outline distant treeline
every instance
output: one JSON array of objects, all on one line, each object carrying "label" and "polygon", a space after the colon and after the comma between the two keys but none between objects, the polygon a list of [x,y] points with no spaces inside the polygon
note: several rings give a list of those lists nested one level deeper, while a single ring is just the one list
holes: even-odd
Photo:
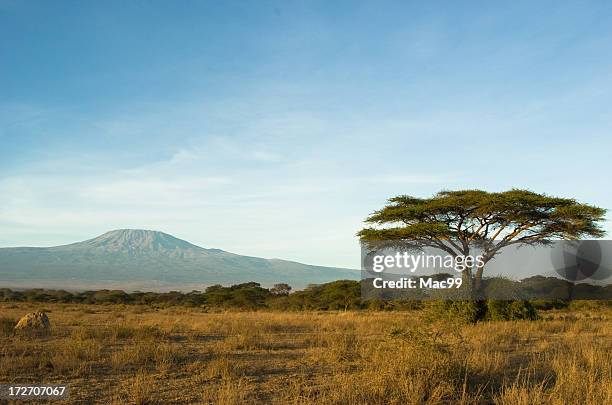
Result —
[{"label": "distant treeline", "polygon": [[345,310],[362,308],[360,297],[360,282],[351,280],[342,280],[320,285],[312,285],[303,290],[292,292],[288,284],[277,284],[271,288],[265,288],[255,281],[226,287],[219,285],[210,286],[204,291],[194,291],[186,293],[176,291],[166,292],[127,292],[120,290],[104,290],[77,292],[71,292],[63,290],[33,289],[22,291],[0,288],[0,301],[9,302],[35,302],[101,304],[135,304],[169,306],[176,305],[229,309],[264,309],[309,310]]},{"label": "distant treeline", "polygon": [[[270,288],[265,288],[255,281],[226,287],[219,285],[210,286],[203,291],[194,291],[186,293],[176,291],[166,292],[125,292],[121,290],[103,290],[79,292],[71,292],[63,290],[35,289],[17,291],[6,288],[0,288],[0,302],[80,303],[89,304],[137,304],[153,306],[170,306],[177,305],[215,309],[242,309],[247,310],[262,309],[285,310],[344,310],[367,309],[387,310],[400,309],[419,309],[423,304],[420,300],[398,299],[371,299],[365,301],[361,299],[361,285],[359,281],[347,280],[341,280],[318,285],[310,285],[306,289],[292,292],[292,288],[286,284],[277,284]],[[545,298],[531,301],[542,309],[565,307],[569,301],[566,297],[569,283],[553,277],[535,276],[516,283],[508,280],[494,279],[487,280],[487,288],[508,290],[512,285],[520,284],[523,291],[528,291],[531,295]],[[610,287],[591,286],[583,284],[571,287],[575,292],[574,299],[591,299],[610,300]]]}]

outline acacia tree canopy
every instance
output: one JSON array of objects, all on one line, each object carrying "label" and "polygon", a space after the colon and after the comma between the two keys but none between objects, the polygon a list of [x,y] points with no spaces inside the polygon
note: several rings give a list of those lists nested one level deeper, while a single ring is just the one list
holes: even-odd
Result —
[{"label": "acacia tree canopy", "polygon": [[[553,239],[581,239],[587,237],[602,237],[605,233],[598,223],[603,221],[606,210],[595,206],[579,203],[575,199],[554,197],[520,189],[514,189],[504,192],[488,192],[480,190],[441,191],[431,198],[419,198],[403,195],[389,199],[386,206],[370,215],[365,222],[370,225],[358,232],[361,242],[370,245],[384,244],[417,248],[430,247],[441,249],[454,256],[468,255],[471,244],[478,243],[482,246],[484,263],[490,260],[502,248],[516,243],[544,244]],[[474,276],[476,289],[480,286],[484,266],[480,266]],[[467,275],[472,276],[472,269],[466,269]]]}]

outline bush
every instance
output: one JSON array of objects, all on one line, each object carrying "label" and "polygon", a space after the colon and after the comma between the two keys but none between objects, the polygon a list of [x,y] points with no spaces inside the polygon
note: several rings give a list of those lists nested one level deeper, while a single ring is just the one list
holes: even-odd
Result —
[{"label": "bush", "polygon": [[539,319],[537,311],[529,301],[525,300],[519,301],[511,301],[507,311],[508,320],[535,320]]},{"label": "bush", "polygon": [[475,323],[480,320],[484,319],[486,312],[486,305],[483,301],[465,300],[458,301],[446,300],[442,300],[438,301],[431,301],[427,306],[430,318],[432,317],[458,321],[462,323]]},{"label": "bush", "polygon": [[487,319],[495,321],[504,320],[508,320],[507,312],[509,305],[510,301],[498,300],[489,300],[487,303]]},{"label": "bush", "polygon": [[536,309],[529,301],[523,300],[510,301],[500,300],[489,300],[487,303],[487,311],[486,318],[490,320],[535,320],[539,318]]},{"label": "bush", "polygon": [[499,300],[477,301],[472,300],[454,301],[447,300],[445,301],[434,301],[428,304],[429,316],[457,321],[464,323],[475,323],[479,321],[533,320],[539,319],[536,309],[527,301],[522,300],[510,301]]}]

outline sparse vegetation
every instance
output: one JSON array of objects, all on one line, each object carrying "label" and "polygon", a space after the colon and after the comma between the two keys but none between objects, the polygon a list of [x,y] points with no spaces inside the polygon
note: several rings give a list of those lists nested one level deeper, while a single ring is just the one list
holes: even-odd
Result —
[{"label": "sparse vegetation", "polygon": [[0,317],[0,336],[9,336],[13,334],[14,332],[14,328],[18,321],[10,318]]},{"label": "sparse vegetation", "polygon": [[[237,404],[241,403],[314,404],[489,404],[575,403],[596,404],[609,402],[612,395],[611,323],[609,307],[542,310],[538,321],[496,321],[468,324],[448,319],[429,319],[426,311],[229,312],[207,313],[201,308],[178,306],[159,308],[131,305],[100,305],[47,303],[52,325],[51,335],[40,338],[19,338],[7,333],[0,334],[0,381],[68,383],[71,388],[71,402],[85,404],[96,402],[144,404],[181,403]],[[38,309],[37,304],[24,302],[16,304],[0,303],[2,332],[8,329],[22,314]]]}]

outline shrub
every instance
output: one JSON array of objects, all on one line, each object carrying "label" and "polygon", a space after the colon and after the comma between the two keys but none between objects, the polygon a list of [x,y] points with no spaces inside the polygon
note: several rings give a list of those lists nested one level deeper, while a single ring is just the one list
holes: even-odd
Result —
[{"label": "shrub", "polygon": [[535,320],[540,319],[536,310],[530,302],[525,300],[519,301],[511,301],[507,312],[508,320]]},{"label": "shrub", "polygon": [[445,301],[434,301],[428,304],[429,312],[429,316],[457,321],[464,323],[473,323],[490,320],[494,321],[517,320],[535,320],[539,318],[536,310],[528,301],[520,300],[512,301],[498,300],[478,301],[473,300],[451,301],[447,300]]},{"label": "shrub", "polygon": [[487,312],[486,317],[490,320],[498,320],[502,321],[507,320],[534,320],[538,319],[538,315],[536,309],[529,301],[521,300],[512,301],[500,300],[489,300],[487,303]]},{"label": "shrub", "polygon": [[484,319],[487,309],[484,301],[464,300],[459,301],[443,300],[438,301],[433,301],[427,304],[429,318],[432,317],[458,321],[462,323],[475,323],[480,320]]},{"label": "shrub", "polygon": [[487,303],[487,319],[495,321],[504,320],[508,320],[508,315],[507,313],[509,305],[509,301],[501,300],[489,300]]}]

